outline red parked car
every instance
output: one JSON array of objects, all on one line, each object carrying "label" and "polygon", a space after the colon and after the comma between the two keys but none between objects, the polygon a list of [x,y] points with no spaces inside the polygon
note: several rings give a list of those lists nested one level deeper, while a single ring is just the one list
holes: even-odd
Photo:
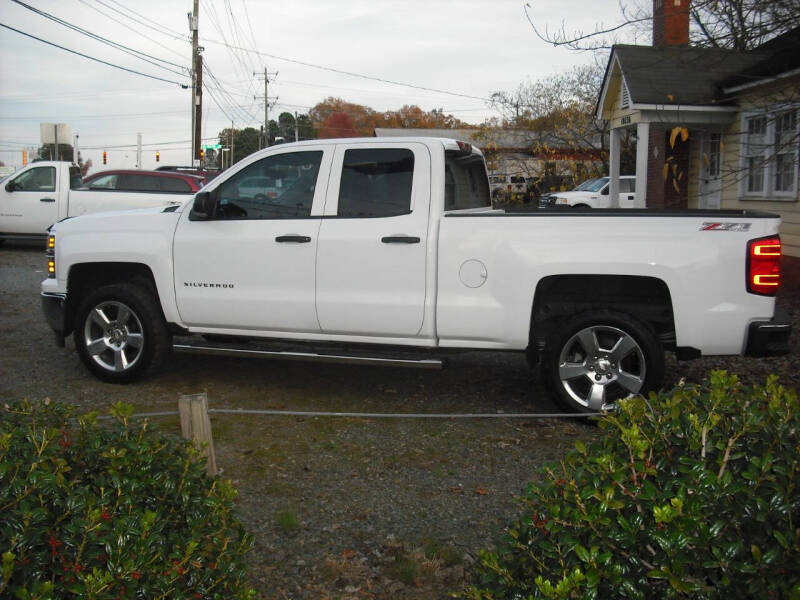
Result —
[{"label": "red parked car", "polygon": [[94,190],[110,190],[163,193],[181,193],[185,194],[197,192],[203,187],[205,181],[204,177],[179,172],[167,171],[132,170],[111,170],[98,172],[84,177],[82,187]]}]

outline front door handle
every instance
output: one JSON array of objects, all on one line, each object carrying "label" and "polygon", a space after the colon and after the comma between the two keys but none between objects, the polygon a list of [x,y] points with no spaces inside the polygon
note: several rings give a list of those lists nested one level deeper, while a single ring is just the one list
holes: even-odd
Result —
[{"label": "front door handle", "polygon": [[285,243],[289,242],[300,243],[308,243],[312,240],[309,236],[293,235],[283,235],[275,238],[275,241],[279,243]]},{"label": "front door handle", "polygon": [[381,239],[382,243],[394,243],[415,244],[420,243],[420,237],[402,236],[386,236]]},{"label": "front door handle", "polygon": [[40,202],[44,202],[53,203],[56,201],[54,198],[42,198],[41,197]]}]

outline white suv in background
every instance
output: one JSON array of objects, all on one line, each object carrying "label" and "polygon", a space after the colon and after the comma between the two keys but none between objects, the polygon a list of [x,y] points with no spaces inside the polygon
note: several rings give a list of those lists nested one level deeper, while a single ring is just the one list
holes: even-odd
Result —
[{"label": "white suv in background", "polygon": [[[610,186],[609,177],[602,177],[585,181],[573,190],[564,192],[555,192],[539,204],[544,207],[568,207],[589,208],[612,208],[612,203],[610,197]],[[620,176],[619,208],[633,208],[635,199],[635,186],[636,178],[632,175]]]}]

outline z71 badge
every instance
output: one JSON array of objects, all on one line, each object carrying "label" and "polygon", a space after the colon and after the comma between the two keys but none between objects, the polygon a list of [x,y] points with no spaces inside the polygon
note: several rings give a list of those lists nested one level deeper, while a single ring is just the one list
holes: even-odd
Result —
[{"label": "z71 badge", "polygon": [[728,222],[724,223],[720,222],[704,222],[699,230],[704,231],[724,231],[745,232],[750,230],[751,223],[736,223]]}]

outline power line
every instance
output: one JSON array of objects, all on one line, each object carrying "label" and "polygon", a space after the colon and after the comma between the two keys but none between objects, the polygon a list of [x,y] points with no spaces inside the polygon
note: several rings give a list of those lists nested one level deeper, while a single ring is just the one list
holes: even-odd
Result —
[{"label": "power line", "polygon": [[[71,120],[99,120],[119,118],[123,117],[128,118],[169,115],[172,114],[183,114],[186,112],[181,110],[179,111],[165,111],[141,113],[130,113],[110,114],[96,115],[74,116],[67,117]],[[44,116],[6,117],[0,116],[0,120],[6,120],[25,121],[23,120],[40,121],[55,120],[64,118],[63,114],[62,116]]]},{"label": "power line", "polygon": [[[378,77],[366,75],[334,68],[315,64],[250,49],[249,51],[259,55],[303,66],[374,81],[437,93],[487,102],[491,102],[489,98],[480,97],[412,84],[400,82]],[[216,44],[247,51],[248,49],[234,46],[225,42],[206,38],[202,38],[203,42]]]},{"label": "power line", "polygon": [[[92,10],[124,27],[128,30],[142,37],[168,51],[178,56],[183,56],[182,54],[152,38],[139,31],[130,25],[125,23],[90,4],[85,0],[77,0]],[[121,14],[118,10],[117,14]]]},{"label": "power line", "polygon": [[183,75],[183,72],[179,72],[164,66],[153,61],[157,61],[183,69],[186,69],[183,66],[145,53],[131,48],[95,34],[44,11],[38,9],[25,3],[20,0],[11,0],[15,3],[43,17],[53,21],[70,29],[122,51],[139,59],[176,74]]},{"label": "power line", "polygon": [[[234,64],[239,66],[241,72],[245,77],[244,81],[249,84],[250,96],[257,95],[252,79],[249,75],[248,68],[244,65],[240,56],[232,50],[233,46],[228,45],[227,38],[220,19],[214,6],[213,2],[203,0],[203,6],[207,9],[209,16],[209,20],[217,31],[222,37],[225,43],[230,56]],[[219,86],[219,81],[217,81]]]},{"label": "power line", "polygon": [[224,87],[220,83],[208,64],[205,64],[205,71],[216,86],[216,90],[228,103],[230,107],[238,109],[240,113],[245,115],[244,122],[247,122],[248,118],[252,122],[257,122],[256,118],[240,105],[235,102]]},{"label": "power line", "polygon": [[20,34],[65,51],[105,65],[148,78],[178,85],[184,89],[188,89],[188,85],[175,81],[169,80],[156,76],[144,73],[125,67],[108,62],[56,44],[14,28],[3,23],[0,23],[0,26]]},{"label": "power line", "polygon": [[183,40],[186,38],[181,34],[171,30],[146,17],[140,15],[131,9],[126,7],[118,2],[114,3],[132,13],[140,16],[153,24],[147,23],[122,12],[102,0],[94,0],[98,3],[126,18],[151,29],[161,34],[177,40]]}]

